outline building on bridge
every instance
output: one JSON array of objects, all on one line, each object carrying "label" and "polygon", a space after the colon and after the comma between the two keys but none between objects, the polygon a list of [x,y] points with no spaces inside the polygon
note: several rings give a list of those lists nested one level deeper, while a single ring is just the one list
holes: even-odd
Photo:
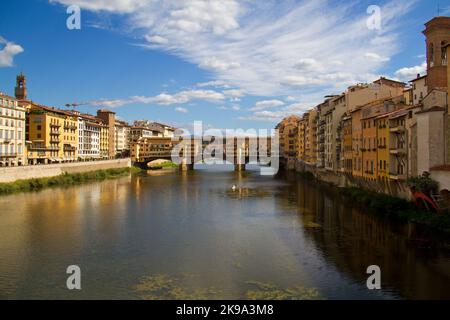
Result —
[{"label": "building on bridge", "polygon": [[171,159],[171,152],[173,148],[177,143],[177,142],[168,137],[142,137],[135,141],[132,141],[130,145],[131,161],[141,163],[147,162],[158,159]]}]

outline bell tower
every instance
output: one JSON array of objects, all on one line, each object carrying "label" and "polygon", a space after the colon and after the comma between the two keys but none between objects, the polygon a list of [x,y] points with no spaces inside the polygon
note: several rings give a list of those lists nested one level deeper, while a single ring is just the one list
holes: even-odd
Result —
[{"label": "bell tower", "polygon": [[447,85],[447,72],[446,72],[448,61],[446,50],[446,46],[450,43],[450,17],[439,16],[441,17],[436,17],[429,21],[425,24],[426,28],[423,32],[426,38],[427,54],[427,78],[428,92],[436,88],[444,89]]},{"label": "bell tower", "polygon": [[26,78],[24,74],[23,76],[23,73],[20,73],[17,77],[16,79],[15,96],[17,99],[22,100],[26,100],[27,98]]}]

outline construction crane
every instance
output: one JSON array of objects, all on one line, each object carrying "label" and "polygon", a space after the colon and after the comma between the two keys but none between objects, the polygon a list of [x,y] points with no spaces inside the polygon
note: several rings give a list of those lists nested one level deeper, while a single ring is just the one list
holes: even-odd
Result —
[{"label": "construction crane", "polygon": [[77,107],[84,105],[86,105],[89,103],[86,103],[82,102],[84,103],[69,103],[65,104],[65,107],[69,109],[71,109],[75,111]]}]

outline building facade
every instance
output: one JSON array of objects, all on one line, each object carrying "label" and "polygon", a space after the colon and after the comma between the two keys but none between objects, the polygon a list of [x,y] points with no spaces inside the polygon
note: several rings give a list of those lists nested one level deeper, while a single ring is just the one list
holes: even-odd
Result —
[{"label": "building facade", "polygon": [[0,166],[20,166],[26,164],[25,126],[25,109],[19,105],[18,100],[14,98],[1,93],[0,94]]}]

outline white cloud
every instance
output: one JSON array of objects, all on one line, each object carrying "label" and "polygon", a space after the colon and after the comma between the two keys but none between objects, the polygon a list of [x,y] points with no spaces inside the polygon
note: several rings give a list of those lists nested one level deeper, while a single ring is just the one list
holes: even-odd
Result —
[{"label": "white cloud", "polygon": [[417,77],[417,74],[425,75],[426,74],[427,66],[426,62],[423,62],[421,65],[410,67],[401,68],[395,72],[395,76],[402,81],[408,81],[412,80]]},{"label": "white cloud", "polygon": [[210,90],[185,90],[172,95],[167,93],[162,93],[156,96],[149,97],[143,96],[133,96],[127,99],[102,99],[94,101],[89,102],[90,105],[97,106],[102,106],[114,108],[130,104],[134,104],[138,103],[145,104],[170,105],[177,104],[184,104],[193,101],[200,100],[213,102],[217,102],[225,99],[225,97],[222,93]]},{"label": "white cloud", "polygon": [[186,113],[189,111],[185,108],[181,107],[177,107],[176,109],[175,107],[175,111],[182,113]]},{"label": "white cloud", "polygon": [[0,36],[0,68],[3,67],[12,67],[14,64],[14,59],[15,55],[22,53],[24,50],[21,46],[16,44],[12,42],[10,42]]},{"label": "white cloud", "polygon": [[77,5],[85,9],[93,11],[105,11],[117,13],[131,13],[136,11],[136,10],[145,6],[148,4],[148,0],[48,0],[51,2],[57,2],[63,4],[67,6],[73,5]]},{"label": "white cloud", "polygon": [[[280,2],[274,0],[258,1],[218,0],[135,0],[114,1],[100,0],[51,0],[66,4],[77,3],[87,9],[95,11],[107,11],[127,14],[127,30],[135,31],[137,35],[148,35],[141,37],[151,49],[163,50],[211,72],[211,76],[218,81],[232,84],[250,94],[268,97],[293,95],[297,97],[300,89],[304,100],[308,100],[344,90],[350,83],[371,81],[377,78],[379,72],[399,49],[399,32],[402,27],[402,19],[418,0],[386,0],[381,8],[383,21],[382,30],[369,30],[366,25],[367,15],[365,8],[361,9],[360,2],[337,2],[329,0],[308,1],[304,0]],[[334,10],[322,10],[327,7]]]},{"label": "white cloud", "polygon": [[235,104],[234,104],[229,107],[225,106],[221,106],[217,108],[220,110],[228,110],[237,111],[241,110],[241,107],[239,105]]},{"label": "white cloud", "polygon": [[366,54],[365,52],[365,57],[371,60],[381,62],[386,62],[390,60],[390,58],[381,56],[379,54],[371,52],[367,52]]},{"label": "white cloud", "polygon": [[232,86],[221,80],[214,80],[212,81],[198,83],[197,82],[196,87],[207,87],[224,88],[229,88]]},{"label": "white cloud", "polygon": [[226,71],[230,69],[237,68],[241,65],[237,62],[229,62],[222,60],[220,60],[215,57],[208,57],[210,58],[205,58],[199,65],[200,68],[213,70],[216,71]]},{"label": "white cloud", "polygon": [[263,100],[265,101],[260,101],[256,103],[254,107],[249,110],[254,111],[256,111],[263,110],[271,108],[278,107],[284,105],[284,102],[283,102],[279,100]]},{"label": "white cloud", "polygon": [[151,43],[163,45],[168,43],[169,42],[168,39],[165,38],[157,35],[153,36],[146,35],[145,38],[147,41]]},{"label": "white cloud", "polygon": [[242,98],[245,94],[244,90],[238,89],[230,89],[228,90],[224,90],[223,93],[224,94],[227,96],[229,96],[234,99],[237,100],[240,98]]}]

